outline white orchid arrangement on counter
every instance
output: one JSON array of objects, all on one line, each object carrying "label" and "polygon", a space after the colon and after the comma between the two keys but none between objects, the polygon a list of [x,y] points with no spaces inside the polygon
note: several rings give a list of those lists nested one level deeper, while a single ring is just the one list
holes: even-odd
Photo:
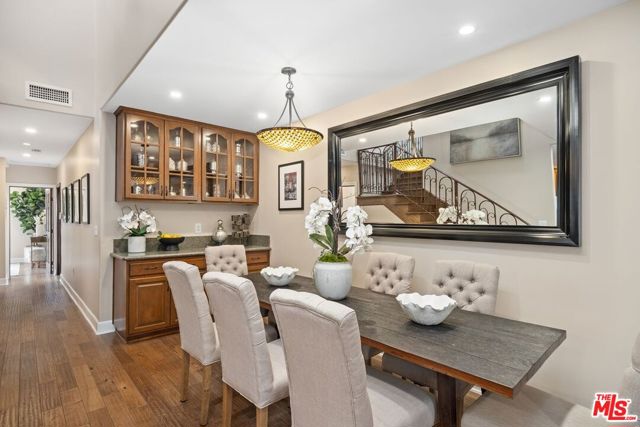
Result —
[{"label": "white orchid arrangement on counter", "polygon": [[458,209],[454,206],[449,206],[448,208],[439,208],[439,215],[436,220],[437,224],[456,224],[479,225],[488,225],[486,218],[486,214],[484,211],[473,209],[468,210],[461,214],[458,213]]},{"label": "white orchid arrangement on counter", "polygon": [[[131,236],[144,236],[149,233],[153,233],[157,231],[157,225],[156,218],[145,209],[140,209],[137,206],[133,209],[127,207],[123,209],[123,215],[118,218],[118,222],[121,227],[127,231],[126,235]],[[125,209],[129,212],[124,213]]]},{"label": "white orchid arrangement on counter", "polygon": [[[373,243],[372,235],[372,225],[364,224],[369,215],[359,206],[350,206],[343,212],[340,192],[337,198],[332,200],[331,192],[320,190],[322,194],[326,193],[328,197],[322,196],[312,203],[308,214],[305,218],[305,226],[309,237],[322,251],[319,261],[324,262],[348,262],[346,256],[367,248]],[[345,240],[340,247],[339,243],[340,223],[346,222]]]}]

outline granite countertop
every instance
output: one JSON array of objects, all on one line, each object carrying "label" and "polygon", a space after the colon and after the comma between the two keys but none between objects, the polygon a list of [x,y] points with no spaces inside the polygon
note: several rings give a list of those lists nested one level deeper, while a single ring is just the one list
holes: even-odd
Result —
[{"label": "granite countertop", "polygon": [[[183,249],[180,249],[176,251],[154,250],[141,253],[115,252],[111,253],[111,257],[125,260],[148,259],[171,257],[193,256],[204,255],[205,248],[187,248]],[[247,252],[256,251],[261,251],[270,250],[271,248],[267,246],[248,245],[244,247]]]},{"label": "granite countertop", "polygon": [[[196,256],[204,254],[205,248],[212,245],[212,241],[210,236],[187,236],[184,242],[180,244],[178,251],[169,251],[163,250],[156,238],[147,238],[146,245],[147,251],[143,253],[131,253],[127,252],[127,239],[118,239],[114,240],[113,252],[111,253],[111,257],[126,260],[149,259],[171,257]],[[270,250],[270,240],[269,236],[255,235],[250,235],[245,245],[246,252]],[[241,244],[241,242],[236,241],[232,238],[228,238],[223,244]]]}]

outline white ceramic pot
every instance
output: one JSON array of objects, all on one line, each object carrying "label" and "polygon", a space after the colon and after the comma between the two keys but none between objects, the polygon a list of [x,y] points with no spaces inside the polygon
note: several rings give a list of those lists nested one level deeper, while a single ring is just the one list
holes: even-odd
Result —
[{"label": "white ceramic pot", "polygon": [[43,224],[36,224],[35,235],[38,236],[44,236],[46,231],[45,229],[45,225]]},{"label": "white ceramic pot", "polygon": [[317,261],[314,267],[314,283],[320,295],[331,300],[340,300],[345,298],[348,294],[352,285],[352,267],[350,263],[346,262],[338,262],[334,263]]},{"label": "white ceramic pot", "polygon": [[146,251],[146,236],[128,236],[128,253],[142,253]]}]

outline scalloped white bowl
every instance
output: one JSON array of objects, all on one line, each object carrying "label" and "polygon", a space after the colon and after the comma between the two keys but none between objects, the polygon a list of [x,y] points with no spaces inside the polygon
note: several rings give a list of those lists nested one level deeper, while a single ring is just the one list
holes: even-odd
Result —
[{"label": "scalloped white bowl", "polygon": [[426,325],[436,325],[442,323],[449,315],[457,305],[455,300],[445,295],[422,295],[418,293],[405,293],[397,296],[396,298],[406,315],[413,321],[419,324]]},{"label": "scalloped white bowl", "polygon": [[291,267],[266,267],[261,270],[261,274],[270,285],[275,286],[284,286],[291,282],[296,275],[299,269]]}]

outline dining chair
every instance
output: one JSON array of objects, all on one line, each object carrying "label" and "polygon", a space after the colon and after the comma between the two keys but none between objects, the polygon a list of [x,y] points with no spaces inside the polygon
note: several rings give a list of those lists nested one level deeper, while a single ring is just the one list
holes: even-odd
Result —
[{"label": "dining chair", "polygon": [[270,302],[280,327],[289,380],[292,426],[315,427],[403,427],[432,426],[435,418],[435,408],[434,399],[430,393],[416,386],[391,375],[366,366],[360,348],[360,333],[355,311],[339,303],[327,300],[315,294],[284,289],[277,289],[270,295]]},{"label": "dining chair", "polygon": [[[528,426],[563,427],[591,427],[613,425],[600,418],[593,418],[591,409],[583,406],[571,403],[543,391],[530,386],[524,386],[522,390],[512,399],[501,397],[489,392],[485,393],[465,410],[462,420],[462,427],[513,427]],[[625,370],[619,392],[619,399],[631,399],[627,414],[640,416],[640,335],[637,336],[632,352],[631,366]]]},{"label": "dining chair", "polygon": [[[477,312],[484,314],[493,314],[495,310],[499,279],[499,268],[491,265],[464,261],[456,261],[442,260],[436,262],[434,280],[426,289],[426,294],[446,295],[454,299],[459,309]],[[430,369],[418,366],[389,354],[384,354],[382,360],[382,370],[393,373],[412,381],[417,384],[433,388],[437,386],[436,373]]]},{"label": "dining chair", "polygon": [[220,347],[217,335],[216,327],[212,319],[209,305],[199,270],[196,266],[180,261],[171,261],[163,264],[163,269],[167,278],[176,310],[180,327],[180,343],[182,350],[183,358],[182,379],[180,401],[185,402],[188,398],[188,388],[190,360],[192,356],[203,365],[203,388],[201,398],[200,425],[206,425],[208,420],[213,364],[220,361]]},{"label": "dining chair", "polygon": [[248,279],[227,273],[210,272],[205,287],[216,322],[221,348],[222,378],[223,384],[223,427],[230,427],[231,423],[233,392],[237,392],[256,406],[256,427],[266,427],[268,423],[268,406],[289,396],[288,381],[282,344],[280,340],[266,342],[265,327],[260,313],[258,299],[252,282]]},{"label": "dining chair", "polygon": [[[397,296],[398,294],[409,292],[414,272],[415,265],[415,261],[413,257],[394,253],[378,252],[371,252],[369,256],[366,269],[365,278],[365,287],[374,292]],[[365,359],[365,363],[369,365],[373,357],[383,351],[363,344],[361,347],[363,355]]]},{"label": "dining chair", "polygon": [[[223,245],[219,246],[209,246],[205,248],[205,257],[207,272],[218,272],[229,273],[241,276],[248,274],[248,267],[245,247],[242,245]],[[278,338],[278,333],[274,317],[269,315],[269,311],[265,309],[261,309],[262,317],[267,317],[269,320],[266,327],[267,340],[272,341]]]}]

